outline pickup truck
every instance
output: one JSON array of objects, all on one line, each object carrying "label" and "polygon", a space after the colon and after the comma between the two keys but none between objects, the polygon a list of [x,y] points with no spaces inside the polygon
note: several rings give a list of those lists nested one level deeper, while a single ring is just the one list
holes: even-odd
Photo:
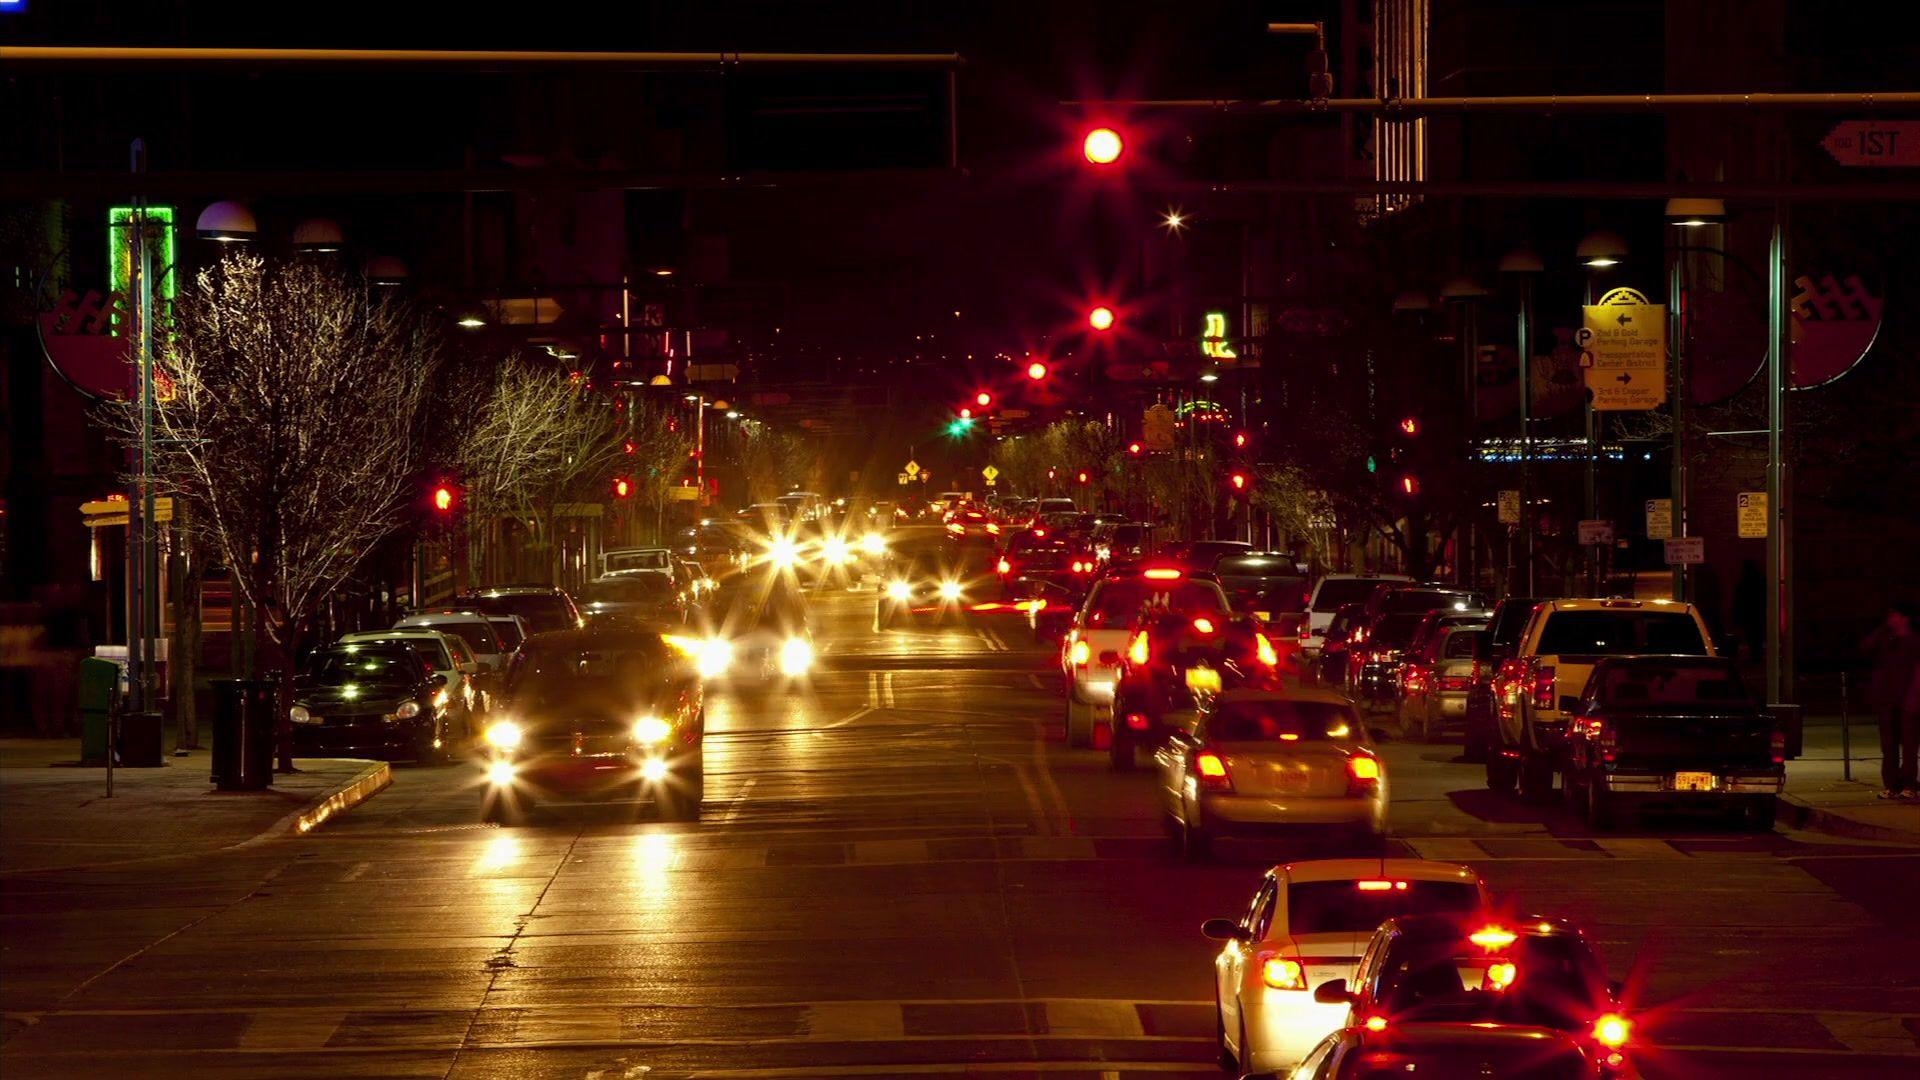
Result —
[{"label": "pickup truck", "polygon": [[1748,695],[1733,661],[1724,658],[1641,656],[1605,658],[1596,663],[1573,719],[1565,765],[1563,790],[1568,804],[1597,829],[1609,828],[1643,806],[1708,807],[1739,812],[1754,829],[1771,830],[1784,777],[1786,738],[1771,716]]},{"label": "pickup truck", "polygon": [[1553,794],[1555,775],[1565,765],[1569,725],[1595,664],[1603,657],[1637,655],[1714,657],[1711,637],[1697,610],[1691,605],[1662,600],[1602,599],[1545,600],[1535,607],[1513,653],[1495,679],[1502,688],[1485,765],[1487,788],[1503,794],[1518,791],[1522,798],[1539,802]]}]

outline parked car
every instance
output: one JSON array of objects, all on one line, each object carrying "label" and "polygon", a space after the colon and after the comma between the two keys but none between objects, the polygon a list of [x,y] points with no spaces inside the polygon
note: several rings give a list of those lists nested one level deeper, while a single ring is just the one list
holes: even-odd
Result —
[{"label": "parked car", "polygon": [[493,628],[503,653],[510,657],[530,632],[524,619],[515,615],[487,614],[486,618]]},{"label": "parked car", "polygon": [[498,686],[498,673],[491,671],[478,661],[461,637],[429,628],[415,628],[351,632],[342,636],[337,644],[362,646],[399,644],[408,648],[436,674],[446,678],[455,719],[463,736],[474,734],[477,727],[477,717],[491,709],[491,694]]},{"label": "parked car", "polygon": [[488,614],[508,614],[522,616],[532,634],[567,629],[577,629],[585,624],[571,596],[562,589],[538,585],[506,585],[462,591],[455,598],[455,606]]},{"label": "parked car", "polygon": [[369,757],[418,761],[423,764],[443,764],[451,758],[459,732],[452,726],[453,708],[447,678],[432,671],[412,649],[401,643],[375,644],[346,643],[324,647],[311,654],[295,678],[290,716],[294,755],[306,757]]},{"label": "parked car", "polygon": [[1564,773],[1566,802],[1600,830],[1631,819],[1638,811],[1656,807],[1733,811],[1756,829],[1771,830],[1784,780],[1786,738],[1769,713],[1749,694],[1733,660],[1713,657],[1638,656],[1601,658],[1594,666],[1573,718]]},{"label": "parked car", "polygon": [[1715,656],[1713,645],[1704,622],[1693,605],[1661,601],[1572,599],[1545,601],[1534,608],[1515,655],[1504,663],[1500,677],[1507,689],[1485,765],[1488,788],[1538,801],[1552,794],[1555,774],[1564,765],[1570,721],[1598,658],[1623,655]]},{"label": "parked car", "polygon": [[1488,634],[1484,624],[1463,623],[1444,628],[1404,667],[1398,717],[1402,730],[1425,742],[1449,728],[1465,726],[1468,691],[1478,680],[1485,665]]},{"label": "parked car", "polygon": [[1464,756],[1470,762],[1483,762],[1499,706],[1496,703],[1507,696],[1498,679],[1505,662],[1511,657],[1534,608],[1542,599],[1534,597],[1505,597],[1495,605],[1488,620],[1489,632],[1485,662],[1479,669],[1468,692],[1464,725]]},{"label": "parked car", "polygon": [[460,637],[473,653],[477,661],[492,671],[498,672],[504,669],[506,653],[501,647],[494,627],[485,615],[476,611],[461,609],[437,609],[409,614],[396,622],[394,629],[420,628],[431,629]]},{"label": "parked car", "polygon": [[670,574],[651,570],[628,570],[605,575],[588,583],[581,591],[582,610],[590,626],[605,628],[625,627],[639,628],[666,623],[685,622],[689,610],[686,595]]}]

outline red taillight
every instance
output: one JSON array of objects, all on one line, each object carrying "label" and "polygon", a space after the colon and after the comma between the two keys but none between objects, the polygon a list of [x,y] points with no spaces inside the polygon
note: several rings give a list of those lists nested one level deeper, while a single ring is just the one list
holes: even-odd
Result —
[{"label": "red taillight", "polygon": [[1148,663],[1151,655],[1149,634],[1143,630],[1136,634],[1129,646],[1128,657],[1132,663],[1142,665]]},{"label": "red taillight", "polygon": [[1032,530],[1034,538],[1043,538],[1047,535],[1045,528],[1036,528]]},{"label": "red taillight", "polygon": [[1473,680],[1467,675],[1444,675],[1439,678],[1437,684],[1440,691],[1463,691],[1469,689]]},{"label": "red taillight", "polygon": [[1409,664],[1403,666],[1401,670],[1401,681],[1404,688],[1409,691],[1421,691],[1425,689],[1428,679],[1428,672],[1423,666]]},{"label": "red taillight", "polygon": [[1366,627],[1362,626],[1355,628],[1351,635],[1351,643],[1356,645],[1365,642],[1367,635]]},{"label": "red taillight", "polygon": [[1595,746],[1604,762],[1611,763],[1616,760],[1618,745],[1618,730],[1601,720],[1594,720],[1589,730]]},{"label": "red taillight", "polygon": [[1401,880],[1365,879],[1355,882],[1359,891],[1373,892],[1404,891],[1408,890],[1409,882]]},{"label": "red taillight", "polygon": [[1536,709],[1547,710],[1554,708],[1555,702],[1556,674],[1554,667],[1548,666],[1534,669],[1532,679],[1532,690],[1533,704]]},{"label": "red taillight", "polygon": [[1310,617],[1307,622],[1303,622],[1298,632],[1298,638],[1302,643],[1311,640],[1313,634]]},{"label": "red taillight", "polygon": [[1154,568],[1143,571],[1143,577],[1148,580],[1159,581],[1179,580],[1182,576],[1182,571],[1176,568]]},{"label": "red taillight", "polygon": [[964,526],[956,522],[947,524],[948,531],[957,535],[964,534]]},{"label": "red taillight", "polygon": [[1200,786],[1211,791],[1232,791],[1232,783],[1225,761],[1219,754],[1210,750],[1201,750],[1194,755],[1193,772],[1198,779]]},{"label": "red taillight", "polygon": [[1784,732],[1777,730],[1771,734],[1770,744],[1771,759],[1774,764],[1783,764],[1786,759],[1786,736]]},{"label": "red taillight", "polygon": [[1279,658],[1277,650],[1271,641],[1264,633],[1255,631],[1256,656],[1259,663],[1268,667],[1277,667],[1279,663]]},{"label": "red taillight", "polygon": [[1632,1024],[1630,1020],[1618,1014],[1610,1013],[1603,1015],[1596,1020],[1592,1033],[1594,1040],[1611,1050],[1617,1050],[1630,1040]]},{"label": "red taillight", "polygon": [[1006,575],[1011,572],[1012,566],[1008,559],[1002,558],[997,562],[997,572],[1002,575]]},{"label": "red taillight", "polygon": [[1202,634],[1212,634],[1215,630],[1215,626],[1211,619],[1203,617],[1196,617],[1192,622],[1192,626],[1195,631]]},{"label": "red taillight", "polygon": [[1069,658],[1071,663],[1076,666],[1085,666],[1091,661],[1091,650],[1089,642],[1085,640],[1074,640],[1069,649]]},{"label": "red taillight", "polygon": [[1304,969],[1299,961],[1281,957],[1273,957],[1265,960],[1262,966],[1262,977],[1266,986],[1274,989],[1305,990]]},{"label": "red taillight", "polygon": [[1349,777],[1349,796],[1359,796],[1371,794],[1377,787],[1381,776],[1381,767],[1378,759],[1363,753],[1355,753],[1347,762]]},{"label": "red taillight", "polygon": [[1383,1016],[1375,1015],[1367,1018],[1363,1025],[1368,1032],[1377,1033],[1385,1031],[1388,1025],[1387,1019]]},{"label": "red taillight", "polygon": [[985,526],[987,533],[998,536],[1001,530],[998,524],[990,523]]}]

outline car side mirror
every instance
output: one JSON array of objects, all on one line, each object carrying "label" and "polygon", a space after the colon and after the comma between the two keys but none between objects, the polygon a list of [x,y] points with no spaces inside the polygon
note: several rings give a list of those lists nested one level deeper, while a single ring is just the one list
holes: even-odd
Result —
[{"label": "car side mirror", "polygon": [[430,682],[436,689],[443,688],[447,685],[449,680],[445,674],[437,673],[430,677]]},{"label": "car side mirror", "polygon": [[1313,998],[1317,1003],[1334,1005],[1341,1004],[1351,1004],[1356,1000],[1356,996],[1348,990],[1348,983],[1346,979],[1335,979],[1319,985],[1313,990]]},{"label": "car side mirror", "polygon": [[1251,938],[1249,931],[1236,921],[1228,918],[1210,918],[1204,922],[1201,929],[1204,936],[1212,940],[1245,942]]}]

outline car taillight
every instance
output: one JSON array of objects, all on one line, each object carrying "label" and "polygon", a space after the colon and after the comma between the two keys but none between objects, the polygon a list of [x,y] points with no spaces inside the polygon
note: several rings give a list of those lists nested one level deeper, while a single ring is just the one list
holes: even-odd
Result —
[{"label": "car taillight", "polygon": [[1302,643],[1311,640],[1313,633],[1310,617],[1307,621],[1302,623],[1298,633],[1298,638]]},{"label": "car taillight", "polygon": [[1556,672],[1552,666],[1538,667],[1533,671],[1532,692],[1533,704],[1536,709],[1548,710],[1554,708],[1555,702]]},{"label": "car taillight", "polygon": [[1256,631],[1255,635],[1256,655],[1258,662],[1266,667],[1276,667],[1279,662],[1277,650],[1273,644],[1264,633]]},{"label": "car taillight", "polygon": [[1128,657],[1132,663],[1142,665],[1147,664],[1151,656],[1149,635],[1144,629],[1136,634],[1129,646]]},{"label": "car taillight", "polygon": [[1202,634],[1211,634],[1216,630],[1213,621],[1205,617],[1196,617],[1192,622],[1192,626],[1195,631]]},{"label": "car taillight", "polygon": [[1367,629],[1363,626],[1355,629],[1351,635],[1351,644],[1359,644],[1364,643],[1367,637]]},{"label": "car taillight", "polygon": [[1589,732],[1595,746],[1604,762],[1611,763],[1616,760],[1618,745],[1618,730],[1601,720],[1595,720]]},{"label": "car taillight", "polygon": [[1288,990],[1306,990],[1303,967],[1297,960],[1281,957],[1272,957],[1265,960],[1262,966],[1262,977],[1266,987]]},{"label": "car taillight", "polygon": [[1225,760],[1216,752],[1209,750],[1202,750],[1195,753],[1192,772],[1198,779],[1200,786],[1206,790],[1220,792],[1232,792],[1233,786]]},{"label": "car taillight", "polygon": [[1438,680],[1438,688],[1442,691],[1465,691],[1471,686],[1472,680],[1468,675],[1442,675]]},{"label": "car taillight", "polygon": [[1071,663],[1076,666],[1085,666],[1089,664],[1091,659],[1091,650],[1089,642],[1082,640],[1074,640],[1069,647],[1069,658]]},{"label": "car taillight", "polygon": [[1595,1041],[1611,1050],[1617,1050],[1630,1040],[1632,1024],[1630,1020],[1618,1014],[1609,1013],[1603,1015],[1596,1020],[1592,1033]]},{"label": "car taillight", "polygon": [[997,562],[997,572],[1002,575],[1006,575],[1010,573],[1012,569],[1011,563],[1007,559],[1003,558]]},{"label": "car taillight", "polygon": [[1377,786],[1381,776],[1380,762],[1372,756],[1362,753],[1355,753],[1347,762],[1349,777],[1349,795],[1354,796],[1370,794]]},{"label": "car taillight", "polygon": [[1401,681],[1404,688],[1409,691],[1420,691],[1426,687],[1428,673],[1424,668],[1418,665],[1408,664],[1401,667]]},{"label": "car taillight", "polygon": [[1770,741],[1771,759],[1774,764],[1783,764],[1786,759],[1786,734],[1782,731],[1777,730],[1771,733]]}]

